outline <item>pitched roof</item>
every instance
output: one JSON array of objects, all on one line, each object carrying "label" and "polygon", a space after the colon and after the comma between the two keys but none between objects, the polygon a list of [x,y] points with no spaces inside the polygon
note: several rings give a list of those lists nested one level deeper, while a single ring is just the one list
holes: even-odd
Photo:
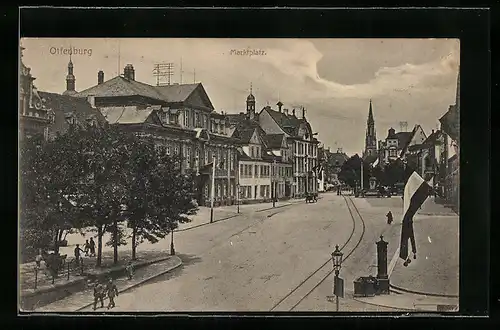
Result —
[{"label": "pitched roof", "polygon": [[49,130],[52,134],[58,132],[63,133],[68,129],[69,125],[66,120],[67,115],[75,115],[79,123],[86,123],[88,119],[94,118],[101,124],[105,123],[106,120],[99,110],[91,107],[89,103],[84,99],[78,99],[71,96],[39,91],[38,93],[43,100],[44,98],[46,107],[53,110],[55,115],[55,122],[49,126]]},{"label": "pitched roof", "polygon": [[298,118],[292,114],[292,115],[281,112],[274,110],[267,106],[262,110],[266,110],[277,124],[288,134],[292,136],[297,136],[299,127],[302,122],[308,124],[306,119],[302,118]]},{"label": "pitched roof", "polygon": [[398,140],[398,144],[400,149],[404,149],[411,140],[412,136],[414,135],[414,131],[410,131],[412,132],[399,132],[395,133],[394,138],[397,138]]},{"label": "pitched roof", "polygon": [[186,100],[194,91],[200,84],[183,84],[181,85],[177,85],[155,86],[151,86],[161,94],[164,100],[170,102],[182,102]]},{"label": "pitched roof", "polygon": [[[154,86],[134,80],[129,80],[122,76],[116,76],[114,78],[75,94],[72,96],[79,97],[86,97],[92,95],[100,97],[129,96],[142,96],[173,103],[182,102],[186,101],[197,88],[201,88],[204,94],[207,95],[201,83],[191,84],[172,85],[160,86]],[[206,101],[213,110],[213,107],[208,97],[206,97]]]},{"label": "pitched roof", "polygon": [[281,148],[283,140],[284,134],[266,134],[264,138],[266,142],[266,144],[268,148],[277,149]]},{"label": "pitched roof", "polygon": [[138,95],[160,100],[163,100],[164,96],[153,86],[133,80],[129,80],[121,76],[116,76],[116,77],[95,86],[89,88],[74,95],[74,97],[86,97],[92,95],[100,97],[132,96]]},{"label": "pitched roof", "polygon": [[133,124],[144,123],[151,114],[153,112],[153,108],[142,109],[138,110],[136,106],[117,106],[115,107],[107,107],[102,109],[102,114],[110,124]]}]

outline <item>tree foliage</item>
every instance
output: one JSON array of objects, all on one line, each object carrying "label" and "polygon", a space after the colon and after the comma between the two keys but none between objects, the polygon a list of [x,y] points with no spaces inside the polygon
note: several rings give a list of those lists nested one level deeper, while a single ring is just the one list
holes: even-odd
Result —
[{"label": "tree foliage", "polygon": [[191,172],[181,173],[180,167],[182,157],[168,155],[165,149],[156,147],[155,140],[140,138],[113,125],[106,125],[105,128],[91,126],[83,127],[73,127],[66,133],[49,142],[34,139],[26,142],[21,151],[21,228],[26,229],[21,235],[24,245],[33,249],[37,248],[53,238],[56,243],[63,237],[62,232],[90,226],[97,232],[97,266],[101,265],[102,253],[102,240],[104,233],[111,232],[111,241],[106,243],[114,247],[115,263],[118,259],[118,246],[126,244],[126,236],[123,224],[127,219],[127,226],[133,230],[133,256],[138,243],[144,240],[155,243],[176,228],[179,223],[190,221],[188,216],[196,213],[197,207],[194,201],[194,178]]},{"label": "tree foliage", "polygon": [[368,184],[372,169],[370,165],[362,161],[362,159],[356,154],[344,162],[338,175],[339,180],[344,182],[351,187],[355,188],[355,186],[360,184],[361,172],[361,165],[363,162],[363,179],[366,187],[367,183]]}]

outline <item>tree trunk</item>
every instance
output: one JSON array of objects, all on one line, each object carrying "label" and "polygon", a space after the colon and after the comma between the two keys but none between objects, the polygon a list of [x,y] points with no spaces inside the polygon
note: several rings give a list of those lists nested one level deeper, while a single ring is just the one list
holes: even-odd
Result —
[{"label": "tree trunk", "polygon": [[98,226],[98,236],[97,251],[97,255],[96,266],[99,267],[101,266],[102,258],[102,244],[103,228],[102,226]]},{"label": "tree trunk", "polygon": [[57,229],[55,229],[54,238],[54,251],[57,255],[59,252],[59,239],[58,241],[59,236],[58,233],[59,235],[59,230]]},{"label": "tree trunk", "polygon": [[137,228],[138,227],[134,226],[132,232],[132,260],[136,260],[136,236]]},{"label": "tree trunk", "polygon": [[115,266],[118,262],[118,238],[119,240],[118,233],[118,222],[116,216],[113,220],[113,241],[114,259],[114,264]]}]

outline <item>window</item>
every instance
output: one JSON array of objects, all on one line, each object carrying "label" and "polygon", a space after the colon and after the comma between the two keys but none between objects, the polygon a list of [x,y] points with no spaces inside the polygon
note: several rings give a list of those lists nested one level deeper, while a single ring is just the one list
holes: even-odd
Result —
[{"label": "window", "polygon": [[167,144],[166,147],[166,151],[167,155],[170,155],[171,151],[171,149],[170,144]]},{"label": "window", "polygon": [[389,152],[389,156],[391,157],[395,157],[396,155],[396,150],[392,149],[390,149]]},{"label": "window", "polygon": [[186,110],[183,112],[185,113],[184,124],[185,127],[189,127],[190,125],[189,126],[190,122],[190,117],[189,112],[190,111]]},{"label": "window", "polygon": [[177,155],[179,154],[179,145],[177,144],[175,144],[174,149],[174,154]]},{"label": "window", "polygon": [[257,184],[254,188],[254,198],[257,199],[258,195],[258,187],[259,187]]}]

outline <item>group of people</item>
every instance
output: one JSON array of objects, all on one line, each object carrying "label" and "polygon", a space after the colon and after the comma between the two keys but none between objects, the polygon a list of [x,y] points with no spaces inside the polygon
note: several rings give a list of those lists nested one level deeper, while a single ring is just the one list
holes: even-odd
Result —
[{"label": "group of people", "polygon": [[109,302],[107,308],[108,309],[115,307],[115,303],[114,298],[118,296],[119,294],[118,290],[115,284],[111,278],[110,278],[106,284],[98,282],[94,285],[94,297],[93,310],[97,310],[97,304],[100,300],[101,305],[100,308],[104,308],[104,304],[103,300],[108,296]]},{"label": "group of people", "polygon": [[85,256],[95,257],[96,256],[95,249],[95,242],[91,236],[90,241],[86,239],[86,243],[84,245],[84,250],[81,249],[79,244],[76,244],[74,251],[75,262],[77,266],[80,265],[81,261],[81,252],[85,253]]}]

